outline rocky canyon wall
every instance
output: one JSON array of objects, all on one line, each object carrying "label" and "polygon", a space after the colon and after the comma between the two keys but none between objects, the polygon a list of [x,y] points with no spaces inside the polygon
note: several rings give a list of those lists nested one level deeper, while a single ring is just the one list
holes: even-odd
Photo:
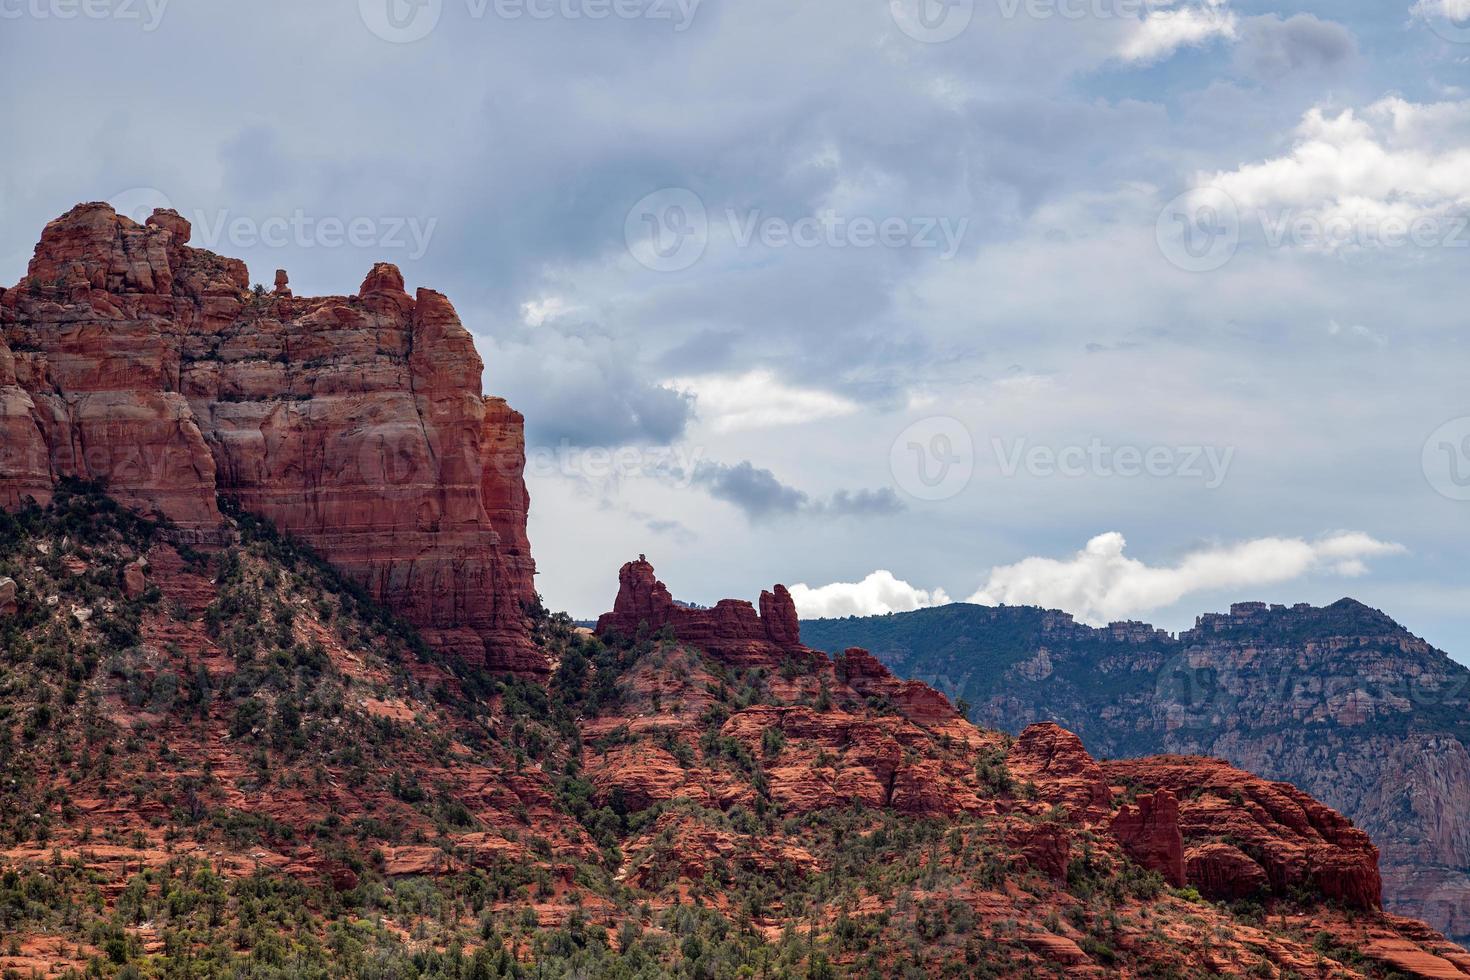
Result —
[{"label": "rocky canyon wall", "polygon": [[355,296],[295,297],[283,272],[272,290],[252,289],[245,263],[188,246],[190,224],[172,211],[158,211],[142,226],[96,203],[80,205],[47,226],[22,283],[0,293],[0,506],[14,509],[30,497],[43,503],[64,476],[100,481],[123,503],[173,521],[181,538],[205,545],[225,540],[218,496],[230,498],[311,546],[370,593],[417,625],[431,644],[491,670],[545,671],[545,660],[529,641],[523,606],[534,599],[534,566],[526,536],[523,419],[501,399],[481,396],[482,362],[448,299],[429,289],[408,295],[398,269],[385,263],[372,268]]}]

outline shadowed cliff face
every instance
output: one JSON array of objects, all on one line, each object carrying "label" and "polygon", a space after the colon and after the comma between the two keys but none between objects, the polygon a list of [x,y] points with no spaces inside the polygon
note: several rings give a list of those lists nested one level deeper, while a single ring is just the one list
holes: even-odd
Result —
[{"label": "shadowed cliff face", "polygon": [[[958,605],[886,617],[803,623],[807,637],[826,650],[863,643],[902,675],[925,679],[970,702],[975,722],[1015,731],[1033,721],[1054,720],[1078,732],[1096,753],[1111,757],[1179,753],[1220,757],[1261,776],[1290,782],[1352,818],[1382,850],[1386,905],[1466,940],[1470,930],[1470,672],[1383,614],[1349,599],[1325,607],[1237,603],[1228,614],[1208,614],[1177,638],[1137,623],[1092,630],[1055,611]],[[1216,847],[1209,857],[1222,866],[1239,862]]]},{"label": "shadowed cliff face", "polygon": [[281,272],[273,292],[252,292],[244,263],[188,247],[189,223],[162,210],[140,226],[103,204],[86,204],[47,225],[23,283],[0,296],[0,506],[15,508],[26,496],[45,502],[57,478],[70,476],[103,482],[121,502],[174,521],[185,541],[222,541],[217,496],[226,496],[308,543],[371,593],[413,622],[433,645],[495,670],[543,671],[546,663],[528,641],[523,606],[534,600],[534,567],[526,537],[523,419],[502,400],[481,396],[482,363],[448,299],[426,288],[408,296],[396,267],[375,265],[355,296],[294,298]]}]

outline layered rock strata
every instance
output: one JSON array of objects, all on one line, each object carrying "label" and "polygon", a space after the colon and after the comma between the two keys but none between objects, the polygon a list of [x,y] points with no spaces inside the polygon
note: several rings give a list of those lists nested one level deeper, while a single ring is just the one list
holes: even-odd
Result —
[{"label": "layered rock strata", "polygon": [[500,399],[481,396],[482,362],[448,299],[427,288],[408,295],[400,271],[386,263],[373,267],[355,296],[295,297],[279,271],[274,292],[251,287],[245,263],[188,246],[190,223],[172,211],[158,211],[141,226],[104,204],[83,204],[47,225],[22,284],[0,293],[0,506],[14,509],[30,497],[44,503],[63,477],[100,481],[123,503],[173,522],[180,540],[206,545],[224,540],[221,495],[304,541],[380,600],[413,622],[433,645],[486,669],[541,673],[546,661],[529,641],[523,607],[534,600],[534,566],[526,537],[523,419]]}]

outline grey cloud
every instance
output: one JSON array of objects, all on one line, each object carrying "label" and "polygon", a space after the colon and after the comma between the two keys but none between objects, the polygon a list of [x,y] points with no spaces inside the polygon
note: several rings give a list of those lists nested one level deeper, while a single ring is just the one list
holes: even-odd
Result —
[{"label": "grey cloud", "polygon": [[906,507],[893,489],[885,487],[874,490],[864,489],[854,491],[840,490],[834,493],[823,507],[827,512],[838,515],[888,515],[902,512]]},{"label": "grey cloud", "polygon": [[1256,78],[1275,79],[1300,71],[1321,71],[1331,69],[1353,58],[1358,53],[1354,34],[1340,23],[1321,20],[1309,14],[1298,14],[1286,19],[1273,14],[1249,18],[1243,21],[1241,42],[1236,50],[1236,66]]},{"label": "grey cloud", "polygon": [[756,468],[748,460],[732,465],[702,460],[695,468],[693,482],[707,490],[713,497],[735,505],[753,520],[795,514],[810,506],[810,499],[806,493],[783,483],[768,469]]},{"label": "grey cloud", "polygon": [[645,526],[653,533],[667,535],[680,544],[689,544],[697,540],[697,535],[681,522],[673,519],[652,519],[645,522]]},{"label": "grey cloud", "polygon": [[712,497],[735,505],[753,521],[800,515],[823,516],[879,516],[896,514],[904,510],[904,505],[891,488],[848,490],[839,490],[826,498],[813,498],[804,491],[783,483],[769,469],[757,468],[747,460],[734,465],[705,460],[696,464],[692,477],[692,483],[705,489]]},{"label": "grey cloud", "polygon": [[523,330],[510,339],[498,337],[483,341],[489,378],[487,389],[502,395],[527,417],[528,443],[539,446],[615,446],[631,444],[667,445],[681,438],[693,415],[693,397],[660,385],[644,375],[632,346],[586,324],[561,326],[550,320],[534,330]]}]

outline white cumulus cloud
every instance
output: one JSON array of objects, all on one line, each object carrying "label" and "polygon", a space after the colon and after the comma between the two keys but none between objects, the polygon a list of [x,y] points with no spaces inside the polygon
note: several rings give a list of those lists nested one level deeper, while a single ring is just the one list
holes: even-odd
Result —
[{"label": "white cumulus cloud", "polygon": [[839,395],[817,389],[795,387],[782,381],[769,369],[757,369],[739,374],[714,374],[674,379],[666,383],[695,397],[699,416],[710,424],[716,432],[725,432],[782,426],[853,414],[860,409],[857,404]]},{"label": "white cumulus cloud", "polygon": [[800,618],[820,618],[877,615],[948,604],[951,600],[942,589],[923,590],[895,577],[889,570],[876,570],[857,583],[834,583],[814,588],[800,583],[789,587]]},{"label": "white cumulus cloud", "polygon": [[1166,59],[1181,48],[1201,45],[1216,37],[1234,41],[1238,35],[1238,19],[1224,0],[1207,0],[1202,4],[1165,9],[1151,9],[1122,43],[1117,54],[1124,61],[1135,63],[1149,63]]},{"label": "white cumulus cloud", "polygon": [[1170,605],[1186,595],[1205,590],[1250,587],[1287,581],[1315,571],[1352,577],[1366,572],[1366,558],[1401,552],[1403,547],[1357,532],[1338,532],[1312,542],[1298,538],[1260,538],[1236,544],[1198,550],[1173,566],[1151,566],[1125,555],[1126,541],[1119,532],[1108,532],[1092,538],[1083,550],[1066,559],[1035,557],[992,569],[986,584],[967,601],[981,604],[1035,605],[1069,611],[1082,621],[1099,625]]},{"label": "white cumulus cloud", "polygon": [[1267,223],[1286,230],[1304,218],[1325,232],[1297,244],[1334,248],[1383,244],[1406,237],[1416,223],[1433,222],[1423,233],[1433,236],[1440,227],[1445,237],[1455,232],[1459,217],[1470,205],[1470,101],[1421,104],[1390,96],[1357,111],[1348,108],[1333,115],[1319,107],[1308,110],[1296,130],[1294,147],[1287,154],[1226,171],[1200,175],[1199,184],[1226,192],[1246,217],[1260,214]]}]

